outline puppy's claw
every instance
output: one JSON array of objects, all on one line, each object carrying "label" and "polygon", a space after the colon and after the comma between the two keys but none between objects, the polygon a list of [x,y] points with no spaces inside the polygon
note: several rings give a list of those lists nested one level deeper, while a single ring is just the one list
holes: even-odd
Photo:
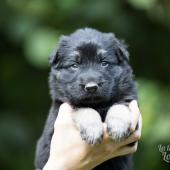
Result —
[{"label": "puppy's claw", "polygon": [[116,119],[111,119],[107,121],[107,131],[109,135],[112,139],[113,140],[116,142],[119,142],[127,138],[130,134],[130,129],[131,123],[127,122],[122,121],[124,120],[118,119],[114,118]]},{"label": "puppy's claw", "polygon": [[102,126],[96,125],[88,125],[88,127],[80,127],[80,133],[82,140],[86,141],[88,144],[96,145],[97,144],[101,143],[103,138],[103,130]]}]

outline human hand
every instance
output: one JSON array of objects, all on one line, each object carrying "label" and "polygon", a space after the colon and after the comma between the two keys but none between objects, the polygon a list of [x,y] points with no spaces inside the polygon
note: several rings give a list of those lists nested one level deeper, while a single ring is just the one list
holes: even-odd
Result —
[{"label": "human hand", "polygon": [[[128,146],[128,144],[132,143],[139,140],[141,135],[142,119],[136,101],[132,101],[129,105],[129,108],[132,114],[132,118],[131,131],[133,132],[128,138],[123,141],[119,142],[115,142],[111,139],[107,133],[106,123],[103,123],[104,135],[102,143],[98,145],[93,146],[86,143],[82,140],[80,135],[79,130],[73,121],[72,117],[75,111],[69,104],[65,103],[61,105],[54,127],[54,133],[51,142],[50,157],[43,170],[88,170],[93,168],[107,160],[115,157],[134,153],[137,149],[137,141],[134,146]],[[135,128],[139,121],[139,127],[136,131]],[[90,110],[91,112],[94,110]],[[91,113],[86,113],[89,114]]]}]

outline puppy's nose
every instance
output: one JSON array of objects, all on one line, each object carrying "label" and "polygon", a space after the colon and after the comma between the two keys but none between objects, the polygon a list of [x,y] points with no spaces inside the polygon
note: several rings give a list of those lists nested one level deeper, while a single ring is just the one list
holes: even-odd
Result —
[{"label": "puppy's nose", "polygon": [[85,91],[88,92],[92,93],[96,92],[98,88],[98,84],[94,82],[90,82],[86,84],[85,87]]}]

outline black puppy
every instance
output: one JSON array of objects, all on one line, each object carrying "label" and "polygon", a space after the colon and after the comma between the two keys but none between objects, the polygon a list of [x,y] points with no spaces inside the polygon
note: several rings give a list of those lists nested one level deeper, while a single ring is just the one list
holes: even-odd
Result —
[{"label": "black puppy", "polygon": [[[42,170],[48,159],[51,139],[53,132],[53,128],[58,112],[60,105],[64,102],[68,102],[76,108],[88,107],[96,110],[93,115],[87,115],[79,110],[73,119],[80,129],[80,132],[82,139],[91,144],[96,144],[101,142],[103,136],[102,121],[105,121],[107,125],[107,129],[108,133],[113,140],[120,141],[129,136],[130,119],[128,114],[122,114],[122,112],[116,117],[114,111],[115,107],[118,112],[120,104],[126,105],[123,108],[125,112],[128,110],[126,106],[130,101],[137,98],[135,84],[133,77],[132,70],[128,62],[129,58],[129,54],[124,44],[120,41],[111,33],[102,33],[93,29],[86,28],[84,29],[80,29],[69,36],[62,36],[60,39],[59,45],[50,58],[51,70],[49,78],[50,91],[52,98],[52,105],[43,133],[37,144],[35,167]],[[107,161],[95,168],[98,170],[127,170],[131,169],[131,160],[130,156],[122,156]]]}]

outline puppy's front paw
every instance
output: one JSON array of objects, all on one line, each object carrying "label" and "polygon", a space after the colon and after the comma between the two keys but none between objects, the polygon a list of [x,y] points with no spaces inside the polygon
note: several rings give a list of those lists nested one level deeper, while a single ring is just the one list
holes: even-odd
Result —
[{"label": "puppy's front paw", "polygon": [[118,142],[123,140],[129,136],[130,135],[131,117],[130,112],[128,108],[128,107],[118,104],[120,105],[115,105],[110,108],[108,112],[106,117],[107,131],[109,135],[114,141]]},{"label": "puppy's front paw", "polygon": [[88,124],[87,122],[87,125],[85,127],[83,126],[80,127],[80,134],[83,140],[84,140],[89,144],[95,145],[101,143],[103,138],[103,130],[102,123],[98,124],[96,123],[92,123]]},{"label": "puppy's front paw", "polygon": [[101,118],[98,112],[93,109],[89,108],[81,108],[76,111],[74,116],[73,119],[79,128],[80,132],[80,134],[83,140],[85,140],[88,144],[92,144],[94,145],[100,143],[102,143],[101,142],[103,138],[103,127],[102,123]]},{"label": "puppy's front paw", "polygon": [[124,121],[120,119],[114,118],[115,119],[111,119],[107,121],[107,131],[109,135],[114,141],[118,142],[123,140],[129,136],[130,134],[129,127],[130,129],[130,123]]}]

